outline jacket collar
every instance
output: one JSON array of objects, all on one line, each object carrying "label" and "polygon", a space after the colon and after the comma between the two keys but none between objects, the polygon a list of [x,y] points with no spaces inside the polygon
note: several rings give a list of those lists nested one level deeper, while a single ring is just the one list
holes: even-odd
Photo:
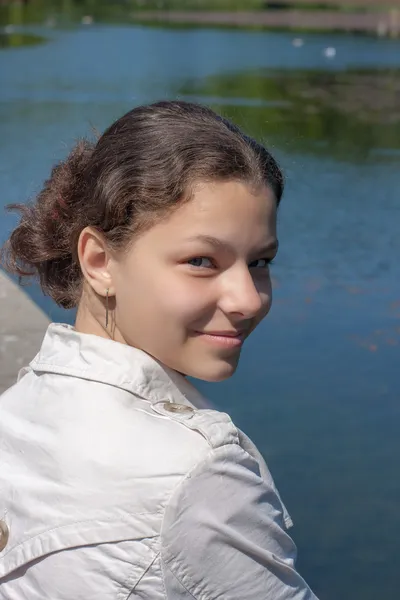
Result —
[{"label": "jacket collar", "polygon": [[[125,390],[153,403],[167,400],[184,404],[197,408],[211,408],[212,406],[184,376],[165,366],[148,354],[139,349],[94,335],[77,332],[70,324],[52,323],[48,327],[40,350],[29,366],[33,371],[56,373],[98,382],[114,386]],[[25,373],[21,371],[20,378]]]}]

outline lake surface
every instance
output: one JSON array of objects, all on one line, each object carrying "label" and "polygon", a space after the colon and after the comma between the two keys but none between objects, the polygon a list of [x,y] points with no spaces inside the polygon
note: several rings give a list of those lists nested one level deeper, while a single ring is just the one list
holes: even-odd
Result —
[{"label": "lake surface", "polygon": [[[299,549],[299,570],[322,600],[399,600],[398,538],[400,533],[400,375],[400,116],[399,89],[400,43],[393,40],[334,35],[304,35],[300,47],[289,33],[204,30],[174,30],[106,24],[57,28],[54,21],[18,30],[21,39],[3,43],[0,52],[0,206],[29,199],[39,188],[54,162],[64,156],[77,137],[102,129],[136,104],[163,98],[181,98],[205,101],[246,128],[276,152],[287,174],[287,189],[280,212],[280,252],[273,268],[275,298],[272,312],[247,343],[239,370],[232,380],[217,385],[199,384],[217,406],[230,412],[237,424],[253,438],[265,456],[296,527],[291,531]],[[52,319],[72,322],[73,313],[60,310],[33,286],[27,291]],[[4,241],[16,218],[1,212],[0,241]],[[337,49],[333,59],[324,54],[327,46]]]}]

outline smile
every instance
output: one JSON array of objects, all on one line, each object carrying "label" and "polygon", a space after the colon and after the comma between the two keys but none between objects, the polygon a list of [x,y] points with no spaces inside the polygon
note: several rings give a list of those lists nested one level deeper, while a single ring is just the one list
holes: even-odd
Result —
[{"label": "smile", "polygon": [[201,332],[199,331],[195,333],[205,341],[219,346],[230,348],[235,348],[239,347],[243,344],[245,335],[242,331],[242,333],[230,332]]}]

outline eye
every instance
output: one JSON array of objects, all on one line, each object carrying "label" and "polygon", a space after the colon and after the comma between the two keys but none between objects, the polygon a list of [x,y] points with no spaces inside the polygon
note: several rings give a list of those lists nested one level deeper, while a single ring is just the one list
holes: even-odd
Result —
[{"label": "eye", "polygon": [[198,268],[214,268],[214,265],[215,266],[213,262],[210,258],[206,257],[199,256],[188,260],[187,263],[192,266]]},{"label": "eye", "polygon": [[264,269],[268,268],[270,264],[274,261],[270,258],[262,258],[252,262],[249,264],[249,268],[264,268]]}]

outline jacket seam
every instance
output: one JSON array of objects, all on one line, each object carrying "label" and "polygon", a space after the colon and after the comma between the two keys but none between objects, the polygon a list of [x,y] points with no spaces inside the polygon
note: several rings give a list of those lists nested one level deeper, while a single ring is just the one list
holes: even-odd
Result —
[{"label": "jacket seam", "polygon": [[[98,519],[86,519],[88,520],[75,521],[62,525],[49,529],[47,529],[31,537],[26,539],[15,546],[9,549],[0,559],[1,560],[5,558],[9,554],[21,546],[22,546],[31,541],[44,535],[64,528],[73,525],[80,525],[85,523],[89,523],[98,521]],[[164,511],[156,511],[154,512],[132,513],[126,513],[131,516],[135,516],[152,515],[158,514],[162,515]],[[111,521],[114,519],[108,518],[102,518],[102,521]],[[124,523],[124,518],[120,520]]]},{"label": "jacket seam", "polygon": [[[169,567],[167,563],[165,563],[161,556],[161,551],[160,553],[161,565],[163,576],[163,580],[164,590],[166,590],[165,585],[165,580],[164,575],[165,569],[168,569],[171,574],[180,584],[191,597],[195,600],[200,600],[200,596],[194,596],[192,593],[186,586],[182,581]],[[168,596],[166,592],[165,597],[168,600]]]},{"label": "jacket seam", "polygon": [[206,427],[203,432],[202,423],[196,423],[196,419],[195,415],[192,419],[182,420],[180,421],[189,429],[199,432],[206,440],[211,448],[215,450],[215,449],[230,445],[236,445],[242,448],[240,444],[240,439],[238,429],[232,420],[229,414],[225,413],[218,413],[223,414],[228,417],[228,422],[223,424],[230,426],[234,431],[232,432],[234,439],[231,441],[226,441],[219,445],[214,445],[212,441],[211,442],[212,436],[208,435]]},{"label": "jacket seam", "polygon": [[[160,551],[158,554],[160,557],[161,575],[161,579],[163,591],[163,595],[165,599],[166,600],[168,600],[168,595],[165,583],[165,576],[164,563],[162,559],[161,552],[161,548]],[[160,544],[160,549],[161,547],[161,542]]]},{"label": "jacket seam", "polygon": [[[121,587],[117,595],[117,600],[128,600],[130,595],[135,589],[146,574],[149,570],[156,560],[160,554],[158,551],[155,555],[137,580],[133,585],[127,582],[123,589]],[[128,595],[126,596],[123,591],[127,591]]]}]

